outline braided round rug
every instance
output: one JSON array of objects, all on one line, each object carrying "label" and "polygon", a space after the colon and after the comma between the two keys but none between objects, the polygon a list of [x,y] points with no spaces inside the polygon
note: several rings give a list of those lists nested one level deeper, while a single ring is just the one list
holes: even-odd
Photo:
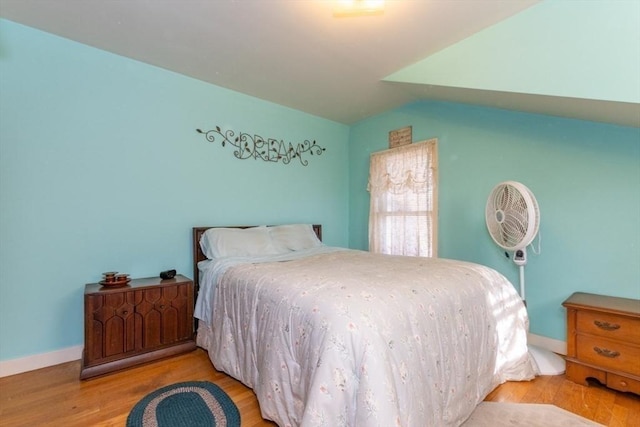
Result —
[{"label": "braided round rug", "polygon": [[229,396],[219,387],[211,382],[203,381],[194,381],[178,383],[161,388],[151,393],[138,402],[131,411],[127,419],[126,427],[192,427],[196,426],[219,427],[240,427],[240,415],[236,406]]}]

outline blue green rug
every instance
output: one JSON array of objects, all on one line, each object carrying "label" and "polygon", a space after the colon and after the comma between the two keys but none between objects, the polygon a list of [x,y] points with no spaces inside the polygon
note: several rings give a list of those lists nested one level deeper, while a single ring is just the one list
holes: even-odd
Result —
[{"label": "blue green rug", "polygon": [[145,397],[134,406],[127,419],[126,427],[193,427],[197,426],[216,427],[240,427],[240,415],[238,409],[231,399],[221,388],[214,384],[206,381],[195,381],[178,383],[158,389]]}]

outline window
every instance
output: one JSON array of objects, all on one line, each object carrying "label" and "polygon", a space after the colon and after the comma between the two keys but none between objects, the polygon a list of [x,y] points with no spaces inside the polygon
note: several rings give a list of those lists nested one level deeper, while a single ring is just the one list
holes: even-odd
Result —
[{"label": "window", "polygon": [[368,190],[370,191],[369,242],[369,251],[379,253],[401,255],[433,257],[437,256],[437,139],[432,139],[427,141],[411,144],[371,154]]}]

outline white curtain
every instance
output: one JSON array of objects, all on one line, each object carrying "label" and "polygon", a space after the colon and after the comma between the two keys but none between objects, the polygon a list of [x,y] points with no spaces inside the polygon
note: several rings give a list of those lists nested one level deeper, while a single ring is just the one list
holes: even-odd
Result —
[{"label": "white curtain", "polygon": [[427,141],[411,144],[371,154],[368,189],[370,193],[369,240],[369,248],[370,252],[400,255],[437,257],[437,139],[432,139]]}]

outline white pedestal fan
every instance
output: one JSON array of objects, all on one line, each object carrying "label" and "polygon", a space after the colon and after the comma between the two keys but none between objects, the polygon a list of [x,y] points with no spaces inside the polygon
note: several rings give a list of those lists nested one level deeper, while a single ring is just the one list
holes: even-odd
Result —
[{"label": "white pedestal fan", "polygon": [[[486,210],[486,222],[490,235],[497,245],[508,251],[513,251],[513,261],[519,267],[520,285],[520,295],[526,307],[524,269],[527,261],[526,250],[538,233],[540,220],[540,215],[537,202],[531,191],[523,184],[513,181],[505,181],[494,187],[487,201]],[[539,375],[558,375],[565,372],[565,361],[558,355],[545,349],[529,345],[529,352],[535,364],[536,370]]]}]

